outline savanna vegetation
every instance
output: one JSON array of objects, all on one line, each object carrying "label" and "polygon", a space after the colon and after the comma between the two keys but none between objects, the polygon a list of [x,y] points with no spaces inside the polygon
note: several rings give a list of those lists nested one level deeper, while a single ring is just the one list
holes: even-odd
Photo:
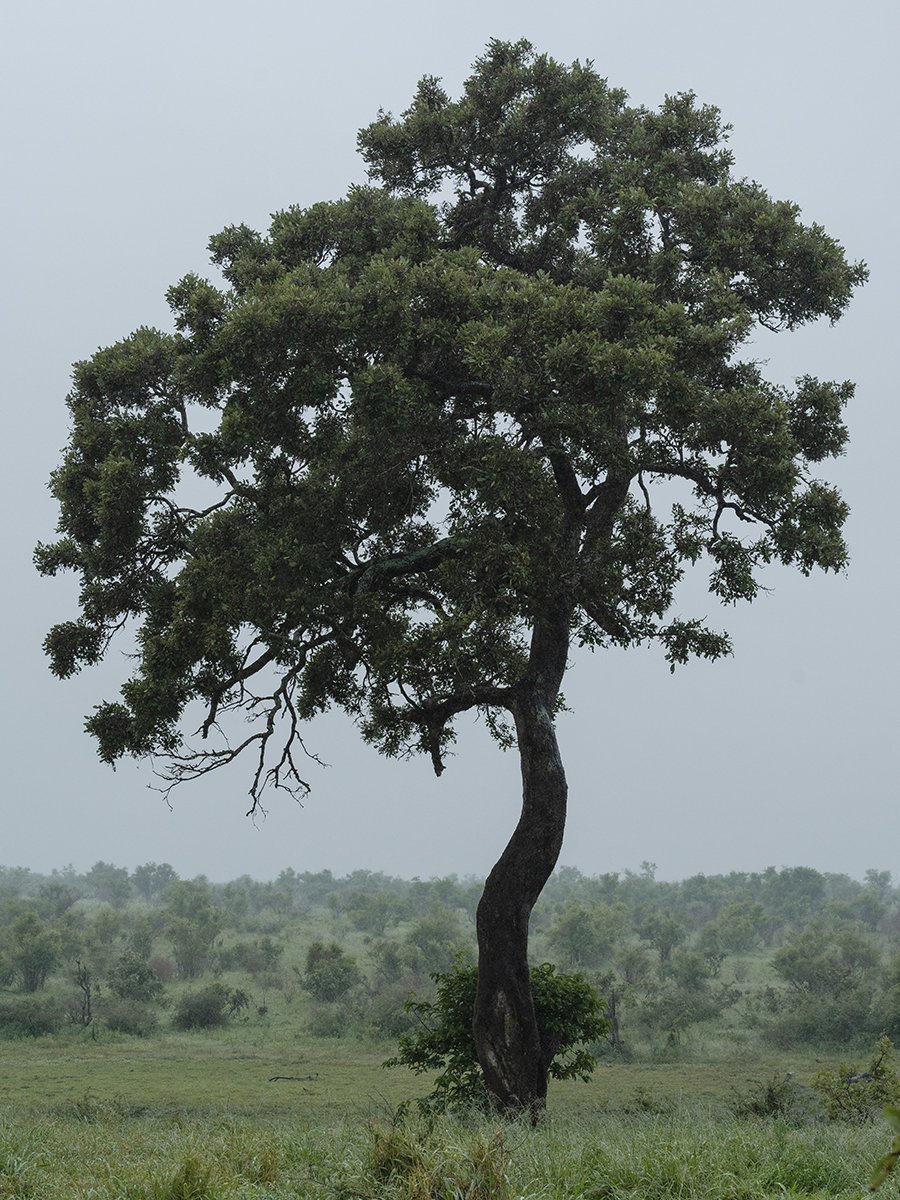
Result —
[{"label": "savanna vegetation", "polygon": [[441,989],[471,1005],[478,882],[453,878],[405,881],[361,870],[346,877],[287,870],[272,882],[181,880],[168,865],[144,864],[133,871],[101,862],[84,874],[68,868],[45,876],[20,868],[0,868],[0,1196],[87,1197],[696,1196],[859,1195],[890,1139],[880,1108],[900,1095],[890,1039],[900,1037],[900,894],[887,872],[869,871],[864,882],[801,867],[661,882],[648,862],[638,870],[590,877],[568,868],[553,875],[533,915],[531,970],[578,980],[604,998],[606,1011],[588,1051],[595,1069],[589,1079],[551,1078],[549,1115],[538,1129],[518,1123],[499,1125],[475,1106],[443,1104],[433,1074],[381,1066],[428,1029],[440,1033]]}]

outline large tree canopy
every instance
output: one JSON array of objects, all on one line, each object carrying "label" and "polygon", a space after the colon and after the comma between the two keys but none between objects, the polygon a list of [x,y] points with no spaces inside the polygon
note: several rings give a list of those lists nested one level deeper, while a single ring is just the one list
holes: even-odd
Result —
[{"label": "large tree canopy", "polygon": [[210,239],[220,283],[189,275],[169,290],[175,332],[145,328],[75,367],[70,445],[51,485],[61,507],[59,540],[36,551],[43,573],[72,568],[81,576],[80,617],[54,627],[45,642],[54,672],[62,677],[102,658],[117,631],[136,629],[140,655],[119,699],[99,705],[87,722],[104,760],[152,755],[170,783],[205,773],[249,754],[253,806],[267,784],[303,788],[298,756],[304,722],[333,705],[350,713],[367,739],[392,756],[426,752],[440,772],[457,714],[480,709],[500,741],[519,745],[525,802],[519,826],[488,882],[478,919],[481,956],[475,1035],[489,1088],[502,1108],[539,1107],[547,1084],[525,962],[528,914],[560,850],[567,790],[552,725],[570,646],[660,642],[671,663],[727,652],[727,637],[673,611],[673,593],[687,564],[707,563],[711,591],[728,602],[755,597],[759,569],[775,559],[807,571],[843,567],[845,503],[814,471],[845,445],[842,411],[853,386],[803,376],[792,389],[769,382],[743,348],[757,326],[787,330],[822,316],[837,320],[866,274],[819,225],[802,223],[798,208],[733,175],[720,114],[686,93],[667,98],[657,112],[631,106],[587,64],[561,65],[523,43],[491,42],[456,102],[431,78],[422,79],[411,107],[398,120],[384,113],[358,137],[372,182],[337,201],[277,213],[266,236],[237,225]]}]

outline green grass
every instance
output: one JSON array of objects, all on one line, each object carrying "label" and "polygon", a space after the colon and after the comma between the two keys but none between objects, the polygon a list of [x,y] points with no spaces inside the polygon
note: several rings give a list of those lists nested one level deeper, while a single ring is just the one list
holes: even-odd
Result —
[{"label": "green grass", "polygon": [[[344,1113],[368,1104],[396,1104],[416,1093],[417,1088],[408,1072],[385,1072],[380,1066],[389,1051],[384,1047],[367,1047],[329,1040],[277,1043],[244,1041],[236,1030],[223,1034],[167,1034],[142,1040],[106,1034],[95,1043],[86,1035],[74,1041],[64,1037],[0,1041],[0,1112],[9,1107],[40,1112],[59,1104],[80,1099],[87,1094],[104,1101],[118,1100],[134,1107],[159,1113],[174,1110],[274,1113]],[[314,1079],[269,1081],[274,1076],[318,1076]]]},{"label": "green grass", "polygon": [[[873,1164],[890,1142],[886,1129],[812,1123],[794,1127],[777,1120],[738,1120],[729,1114],[727,1099],[756,1081],[793,1069],[800,1084],[807,1084],[820,1065],[808,1057],[760,1060],[726,1057],[727,1046],[717,1047],[720,1060],[600,1065],[591,1082],[553,1085],[548,1118],[539,1128],[482,1121],[439,1120],[433,1128],[394,1118],[399,1104],[427,1090],[427,1084],[403,1070],[381,1070],[388,1046],[307,1038],[252,1024],[210,1034],[164,1034],[143,1040],[70,1031],[61,1037],[0,1042],[0,1200],[225,1200],[232,1197],[397,1200],[659,1200],[765,1200],[769,1197],[860,1197]],[[317,1075],[316,1079],[269,1082],[276,1075]]]},{"label": "green grass", "polygon": [[[427,1083],[403,1069],[383,1070],[381,1064],[395,1049],[391,1044],[311,1038],[295,1028],[263,1026],[254,1022],[215,1032],[182,1033],[166,1032],[143,1039],[101,1032],[97,1040],[82,1031],[35,1039],[0,1040],[0,1109],[46,1111],[58,1104],[91,1095],[100,1100],[120,1100],[137,1108],[159,1112],[174,1110],[279,1114],[328,1113],[335,1116],[394,1106],[428,1091]],[[800,1083],[808,1084],[822,1065],[811,1053],[760,1057],[720,1041],[677,1061],[600,1064],[590,1082],[551,1083],[551,1107],[580,1117],[627,1104],[639,1089],[672,1104],[689,1097],[694,1104],[717,1105],[752,1081],[792,1071]],[[317,1079],[269,1082],[274,1075],[293,1076],[317,1075]]]},{"label": "green grass", "polygon": [[542,1198],[549,1200],[653,1200],[676,1197],[716,1200],[764,1200],[769,1197],[858,1197],[886,1140],[881,1131],[873,1128],[822,1126],[795,1129],[778,1122],[748,1122],[685,1111],[664,1115],[608,1113],[588,1120],[570,1115],[550,1118],[542,1127],[439,1121],[434,1128],[399,1125],[389,1119],[308,1122],[286,1118],[238,1117],[136,1116],[120,1104],[74,1104],[50,1117],[0,1119],[0,1198],[54,1200],[216,1200],[226,1197],[299,1197],[431,1200]]}]

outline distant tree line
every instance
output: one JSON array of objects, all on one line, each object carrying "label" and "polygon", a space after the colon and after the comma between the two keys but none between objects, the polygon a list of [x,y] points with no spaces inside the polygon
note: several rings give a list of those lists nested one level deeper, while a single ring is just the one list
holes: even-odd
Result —
[{"label": "distant tree line", "polygon": [[[414,993],[421,1003],[433,995],[432,974],[475,959],[474,917],[481,883],[455,877],[405,880],[363,870],[339,878],[328,872],[282,871],[274,881],[181,879],[169,864],[146,863],[132,870],[99,861],[83,874],[70,867],[44,875],[19,867],[0,867],[0,1037],[97,1028],[146,1037],[161,1025],[210,1028],[235,1020],[266,1022],[276,1011],[292,1015],[311,1036],[361,1035],[394,1039],[407,1032],[411,1018],[403,1002]],[[571,867],[555,872],[532,916],[532,961],[583,975],[606,999],[608,1028],[597,1055],[687,1054],[698,1031],[750,1045],[756,1039],[776,1046],[868,1044],[883,1032],[900,1037],[900,893],[888,872],[870,870],[864,880],[798,867],[660,881],[651,862],[636,870],[588,876]]]}]

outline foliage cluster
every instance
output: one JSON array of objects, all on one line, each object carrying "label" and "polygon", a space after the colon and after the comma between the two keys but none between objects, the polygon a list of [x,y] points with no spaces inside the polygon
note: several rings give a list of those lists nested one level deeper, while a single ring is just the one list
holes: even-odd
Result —
[{"label": "foliage cluster", "polygon": [[[435,992],[433,1000],[410,999],[405,1007],[415,1016],[418,1028],[399,1037],[399,1053],[384,1065],[388,1066],[405,1065],[417,1073],[437,1071],[433,1091],[425,1103],[434,1108],[490,1107],[477,1059],[472,1029],[478,968],[458,963],[451,971],[434,974]],[[607,1034],[603,1002],[586,980],[578,974],[560,975],[550,963],[531,968],[532,991],[542,1046],[549,1048],[549,1075],[556,1079],[588,1079],[597,1063],[591,1047]]]},{"label": "foliage cluster", "polygon": [[177,1001],[173,1018],[173,1023],[176,1028],[181,1030],[222,1028],[230,1018],[249,1008],[249,997],[242,990],[229,988],[220,982],[214,982],[200,989],[186,992]]},{"label": "foliage cluster", "polygon": [[873,1121],[883,1110],[886,1105],[896,1105],[900,1099],[900,1079],[893,1064],[893,1048],[889,1036],[881,1035],[867,1064],[852,1065],[842,1060],[834,1070],[822,1070],[815,1076],[814,1085],[822,1100],[829,1119],[863,1123]]}]

